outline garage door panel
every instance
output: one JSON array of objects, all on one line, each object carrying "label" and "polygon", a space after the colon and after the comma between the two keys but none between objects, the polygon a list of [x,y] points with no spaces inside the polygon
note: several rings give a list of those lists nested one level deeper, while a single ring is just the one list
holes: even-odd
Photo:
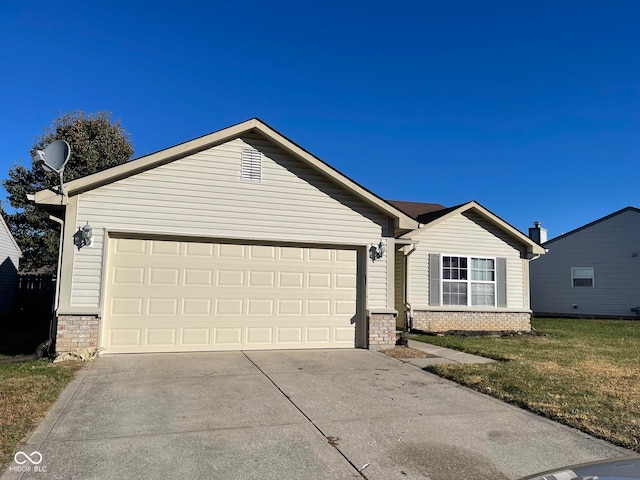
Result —
[{"label": "garage door panel", "polygon": [[315,316],[327,316],[331,315],[331,300],[307,300],[307,311],[308,315]]},{"label": "garage door panel", "polygon": [[153,240],[111,239],[110,246],[103,345],[108,352],[179,351],[288,348],[353,347],[355,339],[354,319],[357,298],[356,251],[325,248],[202,243]]},{"label": "garage door panel", "polygon": [[216,316],[235,315],[239,316],[243,314],[244,308],[244,299],[216,299]]},{"label": "garage door panel", "polygon": [[174,328],[161,329],[155,328],[150,328],[146,330],[146,345],[154,347],[160,346],[173,347],[176,345],[176,329]]},{"label": "garage door panel", "polygon": [[306,342],[313,344],[329,344],[331,337],[330,333],[331,331],[330,327],[310,327],[306,329]]},{"label": "garage door panel", "polygon": [[209,345],[210,339],[210,328],[181,328],[181,344],[189,346],[200,346],[204,347]]},{"label": "garage door panel", "polygon": [[163,286],[165,285],[176,286],[179,284],[180,268],[164,268],[150,267],[149,270],[149,286]]},{"label": "garage door panel", "polygon": [[242,328],[238,327],[233,328],[214,328],[214,345],[219,346],[229,346],[240,347],[242,344]]},{"label": "garage door panel", "polygon": [[256,259],[274,259],[276,254],[276,248],[272,246],[267,246],[253,245],[247,248],[249,254],[249,258]]},{"label": "garage door panel", "polygon": [[133,239],[113,239],[112,241],[114,245],[114,252],[121,255],[140,255],[145,253],[146,244],[145,240]]},{"label": "garage door panel", "polygon": [[143,314],[143,298],[139,297],[135,298],[128,298],[123,297],[119,298],[112,298],[111,303],[111,309],[110,314],[113,316],[139,316]]},{"label": "garage door panel", "polygon": [[281,271],[278,276],[278,288],[304,288],[304,274],[301,272],[283,272]]},{"label": "garage door panel", "polygon": [[303,333],[303,329],[300,327],[281,327],[277,329],[277,343],[281,345],[288,344],[296,345],[302,343]]},{"label": "garage door panel", "polygon": [[249,276],[248,287],[274,287],[276,274],[274,271],[265,271],[249,270]]},{"label": "garage door panel", "polygon": [[161,315],[168,315],[174,317],[178,314],[178,298],[149,298],[148,300],[146,313],[148,316]]},{"label": "garage door panel", "polygon": [[162,240],[164,241],[150,241],[151,246],[150,253],[151,256],[179,256],[180,254],[181,245],[180,242],[168,241]]},{"label": "garage door panel", "polygon": [[277,314],[280,316],[294,315],[299,316],[303,316],[303,301],[299,299],[293,299],[289,300],[285,299],[278,300],[278,307]]},{"label": "garage door panel", "polygon": [[332,258],[332,251],[328,249],[308,249],[308,260],[312,262],[331,262]]},{"label": "garage door panel", "polygon": [[354,332],[352,328],[342,327],[335,327],[335,342],[346,343],[352,343],[354,340]]},{"label": "garage door panel", "polygon": [[197,316],[201,315],[209,317],[212,313],[212,299],[206,298],[184,298],[182,305],[182,316]]},{"label": "garage door panel", "polygon": [[297,247],[281,247],[279,250],[281,260],[292,260],[300,262],[304,261],[304,249]]},{"label": "garage door panel", "polygon": [[141,267],[114,267],[113,272],[113,281],[114,285],[143,285],[145,280],[144,279],[145,268]]},{"label": "garage door panel", "polygon": [[209,287],[213,285],[213,269],[202,269],[184,268],[184,281],[183,285],[188,286],[207,286]]},{"label": "garage door panel", "polygon": [[189,242],[186,243],[185,256],[188,257],[197,257],[198,261],[203,257],[213,257],[214,253],[214,244],[208,243],[201,243]]},{"label": "garage door panel", "polygon": [[249,299],[248,303],[247,314],[251,316],[252,315],[265,316],[273,316],[274,312],[274,301],[271,299]]},{"label": "garage door panel", "polygon": [[217,280],[216,285],[222,287],[242,287],[244,284],[244,271],[240,270],[217,270]]},{"label": "garage door panel", "polygon": [[352,264],[356,262],[356,258],[357,258],[355,250],[336,250],[336,262],[340,262]]},{"label": "garage door panel", "polygon": [[257,345],[270,346],[273,342],[273,328],[263,327],[246,327],[246,344],[249,346],[259,346]]},{"label": "garage door panel", "polygon": [[109,330],[109,342],[110,346],[116,349],[120,347],[140,347],[141,343],[140,344],[141,333],[140,329],[120,329],[114,328]]}]

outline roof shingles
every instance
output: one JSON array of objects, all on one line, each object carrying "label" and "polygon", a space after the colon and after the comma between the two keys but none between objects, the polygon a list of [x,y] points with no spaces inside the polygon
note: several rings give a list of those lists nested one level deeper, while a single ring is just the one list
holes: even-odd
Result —
[{"label": "roof shingles", "polygon": [[460,206],[446,207],[440,204],[433,203],[413,202],[409,202],[393,200],[387,200],[387,202],[422,224],[426,224],[443,216],[459,207]]}]

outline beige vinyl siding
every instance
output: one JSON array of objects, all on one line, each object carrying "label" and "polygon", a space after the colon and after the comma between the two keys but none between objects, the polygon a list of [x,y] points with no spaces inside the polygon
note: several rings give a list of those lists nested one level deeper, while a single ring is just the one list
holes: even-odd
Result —
[{"label": "beige vinyl siding", "polygon": [[[103,246],[104,233],[103,229],[93,227],[93,247],[84,247],[80,252],[74,247],[75,262],[72,277],[72,285],[74,286],[72,298],[72,306],[94,308],[99,305],[100,300],[101,280],[102,244]],[[81,219],[76,223],[84,225],[86,222]]]},{"label": "beige vinyl siding", "polygon": [[419,241],[416,251],[407,259],[410,263],[409,272],[409,289],[408,296],[413,308],[428,307],[429,290],[428,275],[429,253],[496,257],[505,257],[507,261],[507,309],[525,309],[526,299],[523,262],[521,249],[523,247],[506,235],[492,224],[476,214],[470,212],[466,212],[445,220],[431,227],[424,230],[411,238]]},{"label": "beige vinyl siding", "polygon": [[[530,263],[531,295],[531,307],[535,313],[544,314],[593,315],[615,317],[636,316],[630,309],[640,306],[640,212],[628,210],[571,234],[545,243],[548,253]],[[572,287],[571,267],[594,267],[594,287]]]},{"label": "beige vinyl siding", "polygon": [[16,289],[17,274],[19,267],[19,260],[20,254],[15,245],[11,237],[9,232],[5,227],[4,223],[0,218],[0,317],[11,313],[13,309]]},{"label": "beige vinyl siding", "polygon": [[[387,224],[387,217],[326,178],[263,139],[246,137],[229,142],[81,194],[78,201],[77,224],[82,225],[88,221],[94,229],[94,247],[74,252],[74,271],[70,307],[99,306],[99,297],[104,237],[103,230],[226,239],[366,246],[379,241]],[[387,276],[385,258],[369,265],[368,280],[368,306],[387,308],[386,288]],[[241,181],[241,148],[253,148],[262,152],[262,180],[258,182]]]}]

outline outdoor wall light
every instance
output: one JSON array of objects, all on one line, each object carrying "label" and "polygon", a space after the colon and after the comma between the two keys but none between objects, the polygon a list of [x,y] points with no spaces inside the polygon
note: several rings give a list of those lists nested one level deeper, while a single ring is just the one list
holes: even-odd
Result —
[{"label": "outdoor wall light", "polygon": [[73,236],[75,246],[76,246],[79,250],[85,246],[92,246],[92,228],[88,223],[83,227],[78,227],[78,231]]},{"label": "outdoor wall light", "polygon": [[377,246],[375,245],[371,245],[368,252],[369,254],[369,258],[374,262],[379,259],[382,258],[386,250],[386,248],[385,244],[381,240]]}]

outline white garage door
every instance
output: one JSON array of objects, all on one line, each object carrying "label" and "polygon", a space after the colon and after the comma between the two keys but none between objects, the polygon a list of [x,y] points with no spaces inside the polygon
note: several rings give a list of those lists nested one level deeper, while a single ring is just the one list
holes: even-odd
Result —
[{"label": "white garage door", "polygon": [[110,240],[102,346],[111,353],[303,348],[354,348],[357,289],[356,250],[343,249],[185,242],[161,240],[114,238]]}]

